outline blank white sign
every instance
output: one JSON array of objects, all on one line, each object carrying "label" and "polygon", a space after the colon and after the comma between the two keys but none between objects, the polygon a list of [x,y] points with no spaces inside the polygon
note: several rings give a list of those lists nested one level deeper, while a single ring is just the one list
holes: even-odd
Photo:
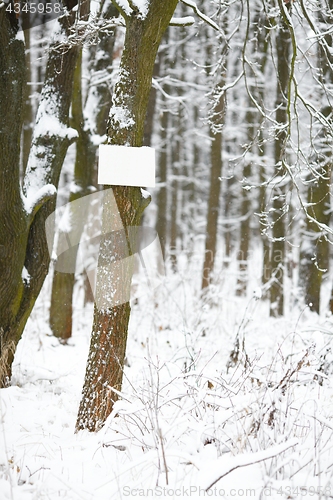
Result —
[{"label": "blank white sign", "polygon": [[111,145],[99,145],[98,183],[108,185],[134,186],[143,187],[155,187],[155,149],[148,147],[134,147]]}]

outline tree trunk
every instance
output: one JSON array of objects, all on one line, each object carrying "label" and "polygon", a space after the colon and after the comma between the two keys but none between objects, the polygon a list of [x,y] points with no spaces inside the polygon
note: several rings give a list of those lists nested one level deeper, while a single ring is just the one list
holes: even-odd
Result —
[{"label": "tree trunk", "polygon": [[[72,118],[71,125],[78,133],[78,139],[76,145],[76,158],[74,172],[74,181],[69,198],[70,203],[88,194],[93,183],[96,153],[96,146],[92,139],[92,135],[103,135],[106,125],[106,117],[111,107],[111,96],[107,85],[103,84],[93,85],[94,73],[98,74],[100,79],[103,71],[109,74],[112,68],[113,52],[115,36],[109,37],[103,36],[99,44],[91,72],[91,84],[87,98],[87,106],[93,107],[89,111],[89,120],[85,119],[83,107],[81,87],[82,69],[82,52],[78,61],[74,78],[74,88],[72,104]],[[54,335],[65,342],[72,334],[73,292],[75,281],[75,267],[78,249],[78,245],[72,248],[71,257],[73,267],[71,273],[64,273],[58,270],[56,264],[53,277],[50,312],[50,326]],[[80,205],[79,214],[77,204],[70,204],[69,209],[70,213],[71,227],[65,236],[70,238],[70,232],[76,231],[75,241],[79,241],[86,221]],[[117,17],[119,11],[111,4],[103,18]]]},{"label": "tree trunk", "polygon": [[259,202],[260,224],[262,227],[261,231],[262,249],[263,253],[262,268],[262,278],[261,280],[263,285],[269,282],[271,275],[270,243],[267,233],[267,215],[266,186],[267,179],[266,166],[264,163],[264,149],[263,140],[259,142],[259,155],[262,159],[261,161],[259,175],[260,183],[259,198]]},{"label": "tree trunk", "polygon": [[[220,201],[220,196],[222,184],[221,178],[222,172],[222,134],[226,109],[226,92],[223,88],[226,82],[227,62],[227,48],[224,41],[220,40],[221,46],[219,54],[216,54],[213,43],[208,42],[206,48],[206,73],[209,77],[211,70],[218,60],[216,68],[213,72],[218,72],[216,76],[210,96],[210,102],[211,108],[208,114],[208,120],[210,143],[210,159],[209,190],[207,207],[206,224],[204,259],[202,274],[201,289],[203,291],[208,287],[211,282],[215,261],[217,241],[218,221]],[[227,18],[223,18],[223,29],[227,33]]]},{"label": "tree trunk", "polygon": [[25,94],[25,100],[23,116],[22,150],[22,174],[24,175],[27,166],[30,149],[32,140],[33,130],[33,119],[34,121],[33,105],[31,95],[32,87],[28,85],[32,83],[31,58],[30,49],[30,29],[26,29],[27,19],[30,16],[23,12],[22,13],[22,28],[24,31],[26,54],[27,82],[28,84],[26,87]]},{"label": "tree trunk", "polygon": [[[166,256],[166,252],[168,236],[168,225],[169,221],[168,216],[168,166],[170,162],[170,134],[169,129],[172,116],[169,111],[167,99],[165,96],[161,96],[160,104],[161,108],[159,119],[160,129],[160,142],[158,158],[158,174],[160,186],[157,197],[157,206],[156,229],[160,241],[162,254],[165,259]],[[163,50],[159,55],[160,71],[163,75],[170,73],[170,59]],[[164,35],[162,43],[168,44],[169,40],[169,31],[167,30]],[[162,87],[166,94],[170,94],[170,86],[166,84]],[[159,271],[163,272],[160,268]]]},{"label": "tree trunk", "polygon": [[164,109],[162,112],[160,138],[161,142],[158,165],[159,169],[159,182],[162,183],[158,193],[157,206],[157,213],[156,230],[160,240],[162,254],[165,259],[167,235],[167,226],[168,222],[167,217],[167,176],[168,154],[168,146],[167,135],[168,119],[169,115],[168,111]]},{"label": "tree trunk", "polygon": [[[0,96],[7,96],[1,100],[0,119],[0,157],[1,161],[0,178],[0,251],[1,255],[0,268],[0,367],[0,387],[6,386],[11,377],[11,370],[15,350],[33,306],[46,276],[50,259],[45,232],[45,220],[55,208],[55,194],[63,161],[68,147],[75,137],[72,130],[68,128],[68,117],[71,97],[74,67],[78,51],[74,48],[62,52],[53,49],[65,36],[68,28],[68,17],[58,18],[58,30],[50,47],[44,87],[36,120],[36,124],[28,163],[21,193],[19,175],[19,146],[22,127],[22,110],[24,90],[25,61],[23,43],[15,38],[15,30],[11,25],[4,9],[0,9],[0,69],[1,73]],[[56,125],[55,128],[50,127],[50,117]]]},{"label": "tree trunk", "polygon": [[276,40],[277,52],[277,75],[276,120],[278,127],[276,131],[275,144],[275,160],[276,170],[275,185],[273,189],[273,222],[271,256],[271,273],[272,283],[270,291],[270,316],[282,316],[284,311],[284,282],[285,260],[285,222],[286,202],[285,169],[283,165],[283,160],[286,154],[287,128],[288,119],[287,113],[288,86],[290,74],[290,50],[291,42],[289,29],[283,19],[281,19]]},{"label": "tree trunk", "polygon": [[[257,115],[259,124],[258,137],[259,173],[260,190],[259,188],[259,210],[260,218],[259,220],[263,255],[262,266],[262,274],[261,281],[264,286],[270,280],[271,274],[270,247],[270,243],[267,232],[268,227],[267,214],[266,186],[268,178],[265,147],[264,120],[259,113]],[[254,24],[257,43],[255,47],[256,49],[256,70],[259,74],[262,81],[266,79],[265,71],[267,66],[269,42],[269,33],[270,31],[265,12],[258,10],[255,14]],[[264,107],[265,95],[266,90],[265,86],[257,85],[253,90],[253,94],[256,100],[262,108]],[[263,296],[266,298],[265,291]]]},{"label": "tree trunk", "polygon": [[[117,218],[111,195],[107,196],[103,206],[102,232],[105,236],[101,242],[96,287],[96,297],[99,301],[99,308],[95,301],[92,335],[82,396],[77,419],[76,430],[85,429],[95,431],[101,428],[112,409],[121,388],[130,312],[129,300],[123,302],[114,298],[117,293],[126,297],[131,283],[133,267],[132,258],[122,260],[125,248],[131,254],[128,227],[139,225],[142,214],[150,200],[144,197],[139,187],[115,186],[112,191],[123,227],[118,241],[112,241],[109,224]],[[108,143],[136,147],[140,147],[143,141],[144,123],[146,114],[155,58],[163,33],[167,28],[178,1],[171,0],[166,4],[156,0],[151,0],[148,4],[148,12],[144,16],[137,10],[133,10],[130,16],[123,12],[126,22],[126,32],[124,49],[121,61],[119,77],[115,87],[108,129]],[[110,248],[114,250],[113,257],[118,260],[117,269],[105,265],[110,259]],[[104,270],[113,269],[113,275],[103,275]]]},{"label": "tree trunk", "polygon": [[178,266],[177,248],[178,238],[180,233],[179,228],[179,196],[180,184],[178,177],[180,173],[180,169],[181,131],[181,123],[180,108],[178,108],[178,113],[173,119],[173,129],[174,135],[171,146],[171,165],[172,177],[171,188],[170,233],[170,258],[172,271],[176,274]]},{"label": "tree trunk", "polygon": [[308,189],[308,212],[310,216],[314,221],[308,218],[306,222],[306,232],[303,236],[300,255],[300,285],[303,291],[306,305],[312,310],[319,314],[320,310],[320,294],[323,274],[328,271],[329,257],[329,245],[324,231],[314,222],[317,221],[322,224],[329,225],[330,217],[330,204],[331,162],[325,163],[320,171],[318,168],[318,177],[312,180]]},{"label": "tree trunk", "polygon": [[[214,267],[216,250],[217,234],[220,195],[221,189],[221,183],[220,178],[222,174],[222,133],[219,131],[216,132],[210,128],[211,146],[211,153],[210,184],[208,200],[207,215],[205,250],[205,255],[202,274],[202,283],[201,287],[203,291],[210,283]],[[224,96],[223,94],[217,107],[222,109],[224,106]]]},{"label": "tree trunk", "polygon": [[[305,302],[313,312],[320,313],[320,295],[323,275],[328,271],[329,263],[329,245],[327,237],[327,232],[323,227],[329,226],[331,210],[331,185],[332,163],[332,141],[331,126],[326,127],[321,124],[319,130],[313,134],[315,138],[315,157],[310,159],[312,173],[308,177],[307,181],[309,185],[307,198],[308,214],[306,221],[306,229],[302,237],[300,257],[299,282],[304,295]],[[329,0],[323,9],[318,11],[318,17],[321,25],[325,27],[326,34],[324,38],[325,44],[319,44],[318,57],[319,79],[324,89],[331,88],[333,82],[332,67],[332,49],[333,43],[331,30],[326,28],[333,25],[332,11],[333,7],[333,0]],[[332,119],[332,107],[326,104],[322,106],[321,112],[327,119],[328,124]],[[333,312],[333,291],[329,305],[330,311]],[[318,93],[323,94],[323,88]],[[319,226],[316,221],[324,226]],[[319,95],[322,101],[323,96]]]},{"label": "tree trunk", "polygon": [[0,254],[0,388],[6,385],[10,379],[11,373],[11,367],[17,342],[20,335],[15,333],[15,323],[24,289],[22,275],[27,237],[27,220],[20,194],[20,170],[19,166],[20,154],[19,146],[23,120],[23,98],[25,87],[25,80],[26,68],[23,42],[16,38],[16,28],[3,7],[0,11],[0,94],[1,98],[0,111]]},{"label": "tree trunk", "polygon": [[[232,222],[224,222],[224,250],[225,252],[223,260],[223,266],[228,268],[231,260],[231,254],[233,249],[233,245],[232,230],[233,226]],[[232,217],[231,210],[232,206],[234,197],[233,188],[235,181],[234,177],[229,177],[225,183],[224,211],[224,219],[228,220]]]},{"label": "tree trunk", "polygon": [[[90,142],[89,137],[85,132],[83,126],[84,122],[83,117],[82,103],[81,80],[82,52],[80,53],[74,75],[74,88],[72,104],[72,125],[74,129],[78,131],[78,139],[76,145],[76,157],[74,173],[74,185],[72,186],[69,198],[69,214],[70,226],[65,237],[69,237],[69,234],[73,231],[78,235],[75,241],[79,240],[81,234],[86,221],[82,214],[77,214],[75,210],[75,206],[72,202],[84,195],[88,194],[88,188],[91,184],[92,178],[92,170],[94,166],[95,150],[93,146],[93,152],[89,151]],[[71,248],[71,256],[72,272],[64,273],[58,270],[55,264],[52,286],[50,310],[50,327],[54,335],[65,342],[72,334],[72,317],[73,307],[72,302],[75,279],[75,267],[78,245]],[[61,254],[57,259],[62,259]]]},{"label": "tree trunk", "polygon": [[242,296],[246,295],[248,276],[248,257],[250,242],[250,214],[251,202],[249,192],[246,188],[251,175],[251,163],[249,162],[244,166],[243,173],[243,181],[244,185],[242,191],[241,215],[240,234],[240,240],[238,256],[237,256],[239,263],[239,275],[237,283],[236,296]]}]

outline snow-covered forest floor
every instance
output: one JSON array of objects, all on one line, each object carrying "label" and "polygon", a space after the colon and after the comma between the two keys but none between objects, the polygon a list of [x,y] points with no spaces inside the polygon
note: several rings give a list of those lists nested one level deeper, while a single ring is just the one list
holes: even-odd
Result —
[{"label": "snow-covered forest floor", "polygon": [[[199,253],[180,257],[178,273],[169,272],[157,290],[141,289],[141,296],[132,309],[123,394],[102,430],[94,435],[84,432],[73,434],[82,387],[92,319],[92,306],[83,309],[82,289],[77,289],[74,334],[68,345],[62,345],[51,335],[48,325],[48,303],[50,281],[47,282],[30,319],[16,355],[12,387],[0,390],[0,498],[13,500],[62,498],[86,500],[102,500],[140,497],[195,498],[211,497],[278,498],[331,498],[333,494],[333,387],[331,379],[332,359],[330,352],[333,322],[331,318],[310,313],[290,297],[290,311],[283,320],[268,318],[268,304],[260,296],[256,254],[252,263],[248,298],[234,297],[236,263],[216,276],[216,283],[204,298],[199,298],[200,262]],[[241,349],[238,361],[232,366],[230,356],[237,334],[241,344],[245,338],[245,352]]]}]

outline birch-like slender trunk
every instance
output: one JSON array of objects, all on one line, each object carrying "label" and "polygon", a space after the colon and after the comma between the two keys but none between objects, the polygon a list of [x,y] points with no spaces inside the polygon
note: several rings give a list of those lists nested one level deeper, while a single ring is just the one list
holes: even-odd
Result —
[{"label": "birch-like slender trunk", "polygon": [[284,285],[285,263],[285,223],[286,201],[286,173],[283,164],[286,153],[286,143],[288,136],[287,128],[288,124],[287,104],[289,98],[288,87],[290,75],[290,61],[291,41],[289,29],[283,18],[281,18],[276,39],[277,59],[277,82],[276,105],[276,120],[277,124],[275,140],[275,175],[274,179],[275,185],[273,189],[273,207],[272,217],[273,221],[271,253],[271,275],[272,283],[270,291],[270,316],[282,316],[284,312]]}]

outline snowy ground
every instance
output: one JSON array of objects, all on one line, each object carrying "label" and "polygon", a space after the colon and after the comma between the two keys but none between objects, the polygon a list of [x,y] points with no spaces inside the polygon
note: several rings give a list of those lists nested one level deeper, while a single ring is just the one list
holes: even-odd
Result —
[{"label": "snowy ground", "polygon": [[[92,307],[82,310],[80,291],[77,292],[74,336],[66,347],[51,336],[47,323],[48,283],[34,311],[17,352],[12,386],[0,391],[0,498],[14,500],[63,498],[86,500],[101,500],[143,497],[152,498],[278,498],[331,498],[333,494],[333,389],[330,375],[332,320],[324,316],[320,317],[294,304],[285,319],[275,320],[268,318],[268,304],[262,299],[253,298],[252,290],[259,285],[259,272],[253,264],[248,298],[234,298],[236,273],[232,265],[221,274],[208,296],[201,298],[198,294],[200,258],[193,255],[190,259],[183,256],[178,274],[169,273],[158,290],[146,292],[132,310],[123,396],[102,430],[95,435],[84,432],[73,434],[88,352]],[[237,333],[241,342],[244,337],[248,364],[244,351],[235,366],[227,366]]]}]

